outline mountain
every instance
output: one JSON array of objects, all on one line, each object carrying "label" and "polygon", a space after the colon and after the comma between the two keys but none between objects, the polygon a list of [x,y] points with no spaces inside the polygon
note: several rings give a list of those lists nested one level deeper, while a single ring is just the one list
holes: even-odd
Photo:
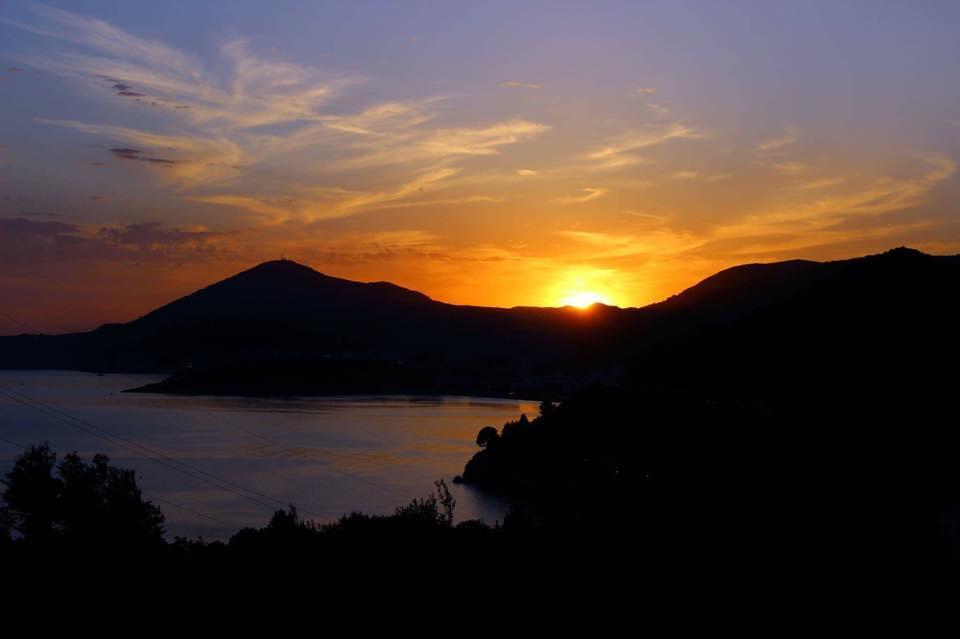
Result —
[{"label": "mountain", "polygon": [[832,262],[797,260],[768,264],[750,264],[727,269],[662,302],[638,310],[598,306],[587,313],[558,308],[494,308],[450,305],[386,282],[362,283],[327,276],[289,260],[269,261],[170,303],[130,323],[106,325],[92,332],[55,336],[26,335],[0,338],[0,366],[7,368],[73,368],[86,370],[180,372],[179,383],[164,388],[181,392],[251,392],[372,391],[532,393],[557,397],[588,382],[627,378],[650,384],[703,389],[767,397],[779,395],[809,378],[827,385],[855,373],[867,380],[892,366],[930,365],[956,354],[958,256],[933,256],[901,247],[878,255]]},{"label": "mountain", "polygon": [[[276,378],[303,378],[306,371],[324,370],[322,386],[347,391],[360,388],[341,378],[348,368],[358,380],[387,377],[383,384],[366,390],[433,390],[433,384],[422,380],[442,376],[447,390],[502,392],[515,381],[546,376],[591,354],[593,344],[616,329],[632,311],[600,306],[586,314],[570,309],[530,308],[507,309],[451,305],[432,300],[426,295],[385,282],[363,283],[327,276],[290,260],[269,261],[177,300],[129,323],[105,325],[91,332],[56,336],[27,335],[0,338],[0,368],[71,368],[102,371],[188,372],[192,379],[204,374],[203,386],[211,384],[211,370],[220,378],[259,371],[260,382],[241,384],[240,391],[248,393],[268,382],[272,393],[290,390]],[[225,392],[238,389],[234,383],[216,388]],[[297,390],[317,390],[313,381]]]},{"label": "mountain", "polygon": [[800,389],[816,387],[817,392],[840,393],[872,387],[876,391],[899,383],[936,384],[946,379],[941,370],[960,355],[957,327],[960,323],[960,303],[955,292],[960,284],[960,256],[933,256],[902,247],[881,254],[833,262],[796,261],[736,267],[717,274],[674,297],[646,309],[663,319],[655,340],[640,338],[636,353],[653,367],[637,373],[639,377],[664,384],[714,389],[715,393],[788,398]]}]

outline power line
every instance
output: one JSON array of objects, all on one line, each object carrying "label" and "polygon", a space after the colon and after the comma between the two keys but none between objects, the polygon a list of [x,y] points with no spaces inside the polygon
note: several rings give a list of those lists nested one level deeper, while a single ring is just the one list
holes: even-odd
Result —
[{"label": "power line", "polygon": [[[233,524],[209,514],[194,509],[158,496],[146,491],[142,491],[144,495],[150,500],[160,502],[188,512],[197,516],[205,518],[219,524],[232,527]],[[2,436],[0,436],[0,440],[23,450],[27,450],[30,447]]]},{"label": "power line", "polygon": [[0,441],[3,441],[9,444],[24,450],[28,448],[27,446],[11,440],[5,437],[0,436]]},{"label": "power line", "polygon": [[216,523],[233,528],[234,525],[216,517],[193,509],[184,505],[147,493],[143,493],[151,500],[161,502],[180,509],[190,513],[210,520]]},{"label": "power line", "polygon": [[6,313],[0,313],[0,317],[4,317],[15,325],[25,329],[29,332],[40,334],[41,332],[34,327],[19,321],[10,315]]},{"label": "power line", "polygon": [[[222,481],[214,476],[212,480],[198,475],[189,469],[189,465],[174,459],[162,453],[158,453],[146,447],[98,428],[89,423],[51,407],[40,401],[21,394],[23,398],[15,396],[14,391],[0,389],[0,394],[20,404],[42,412],[55,419],[88,434],[132,452],[199,481],[242,497],[261,505],[273,508],[274,505],[232,489],[216,482]],[[203,471],[199,471],[201,475],[210,474]]]},{"label": "power line", "polygon": [[[176,459],[166,454],[101,428],[39,400],[14,390],[0,387],[0,394],[20,404],[39,411],[74,428],[132,452],[196,480],[269,508],[274,509],[277,504],[286,507],[290,503],[280,500],[256,490],[248,488],[187,463]],[[317,514],[304,510],[305,513],[318,518]]]}]

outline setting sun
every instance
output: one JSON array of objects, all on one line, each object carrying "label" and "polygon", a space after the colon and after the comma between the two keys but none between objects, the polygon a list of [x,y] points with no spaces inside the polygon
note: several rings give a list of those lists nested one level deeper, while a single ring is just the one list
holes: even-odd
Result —
[{"label": "setting sun", "polygon": [[598,303],[608,305],[612,305],[611,301],[607,296],[593,292],[577,292],[566,297],[561,300],[561,306],[571,306],[584,309]]}]

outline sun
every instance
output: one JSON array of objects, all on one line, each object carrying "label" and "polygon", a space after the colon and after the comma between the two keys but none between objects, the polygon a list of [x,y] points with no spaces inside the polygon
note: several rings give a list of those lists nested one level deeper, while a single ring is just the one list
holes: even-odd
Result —
[{"label": "sun", "polygon": [[561,301],[561,306],[572,306],[581,309],[585,309],[595,304],[612,305],[610,298],[600,293],[584,291],[580,291],[564,297]]}]

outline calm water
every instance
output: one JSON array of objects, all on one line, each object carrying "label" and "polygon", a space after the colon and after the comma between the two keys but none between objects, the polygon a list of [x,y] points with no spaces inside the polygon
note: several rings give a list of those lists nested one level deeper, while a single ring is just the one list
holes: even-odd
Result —
[{"label": "calm water", "polygon": [[[153,375],[104,375],[58,371],[0,371],[0,391],[43,402],[44,407],[29,407],[0,394],[0,471],[7,472],[20,446],[47,441],[59,454],[75,450],[88,457],[99,451],[109,454],[113,463],[137,469],[143,490],[166,514],[168,535],[224,539],[243,526],[263,526],[274,509],[292,501],[306,517],[326,522],[354,510],[380,515],[430,492],[436,479],[445,478],[457,500],[457,519],[478,517],[490,522],[503,518],[505,505],[451,481],[477,449],[473,441],[479,428],[536,413],[535,402],[478,398],[353,397],[274,399],[163,396],[119,393],[124,389],[160,379]],[[85,421],[84,428],[95,427],[173,458],[158,462],[68,425],[71,417]],[[243,493],[248,488],[259,503],[206,483],[196,475]],[[178,463],[188,464],[192,477],[170,468]]]}]

